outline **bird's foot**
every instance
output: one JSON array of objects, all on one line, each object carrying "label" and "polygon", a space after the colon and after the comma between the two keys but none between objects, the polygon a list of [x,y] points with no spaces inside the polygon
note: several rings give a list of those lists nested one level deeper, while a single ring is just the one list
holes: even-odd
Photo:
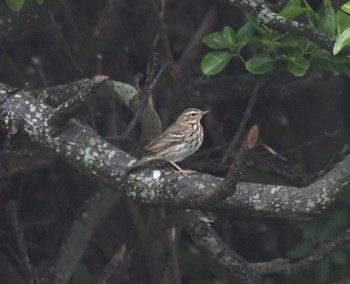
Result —
[{"label": "bird's foot", "polygon": [[190,174],[196,173],[196,171],[185,169],[186,170],[182,169],[181,170],[179,169],[177,170],[172,170],[176,173],[180,173],[184,176],[186,177]]},{"label": "bird's foot", "polygon": [[185,176],[188,176],[190,174],[195,173],[195,171],[189,170],[185,170],[180,167],[175,163],[171,161],[168,161],[178,170],[174,170],[174,172],[180,173]]}]

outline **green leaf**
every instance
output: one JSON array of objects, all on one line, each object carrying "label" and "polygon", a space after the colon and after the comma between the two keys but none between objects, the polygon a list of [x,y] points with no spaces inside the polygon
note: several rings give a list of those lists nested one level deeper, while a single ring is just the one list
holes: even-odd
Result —
[{"label": "green leaf", "polygon": [[303,1],[303,2],[306,7],[308,8],[308,12],[306,13],[308,20],[309,24],[313,27],[316,27],[317,25],[318,20],[318,16],[306,0]]},{"label": "green leaf", "polygon": [[223,37],[225,41],[226,42],[233,46],[235,45],[235,34],[232,28],[227,26],[225,26],[223,30]]},{"label": "green leaf", "polygon": [[235,47],[235,35],[233,30],[231,27],[225,26],[223,30],[223,32],[218,32],[212,33],[206,36],[202,39],[202,42],[212,49],[231,49]]},{"label": "green leaf", "polygon": [[240,47],[238,48],[243,48],[249,41],[253,35],[255,31],[255,29],[253,25],[251,23],[247,22],[238,30],[236,34],[237,44]]},{"label": "green leaf", "polygon": [[308,70],[310,65],[310,61],[302,56],[300,55],[294,56],[296,55],[286,55],[282,57],[287,61],[287,63],[288,71],[297,77],[301,77],[305,75]]},{"label": "green leaf", "polygon": [[253,57],[246,61],[245,66],[245,67],[250,73],[255,74],[262,74],[266,73],[274,68],[275,62],[275,60],[270,57],[266,56],[261,56],[257,57]]},{"label": "green leaf", "polygon": [[303,241],[287,253],[287,256],[290,258],[300,258],[305,256],[310,253],[313,249],[315,245],[315,243],[311,241]]},{"label": "green leaf", "polygon": [[344,74],[348,77],[350,78],[350,67],[346,66],[343,64],[338,64],[334,67],[338,70]]},{"label": "green leaf", "polygon": [[331,256],[331,261],[334,263],[342,265],[347,264],[348,260],[348,257],[346,253],[340,250],[336,250]]},{"label": "green leaf", "polygon": [[247,19],[249,23],[253,25],[256,30],[264,37],[268,37],[269,35],[269,31],[266,26],[262,25],[260,25],[258,20],[253,16],[249,14],[246,14]]},{"label": "green leaf", "polygon": [[342,5],[340,9],[346,13],[350,14],[350,1],[348,2],[343,5]]},{"label": "green leaf", "polygon": [[339,53],[346,45],[350,43],[350,28],[348,28],[342,32],[337,38],[333,48],[333,54],[335,55]]},{"label": "green leaf", "polygon": [[289,35],[289,34],[280,39],[275,43],[279,49],[281,54],[285,53],[290,52],[293,50],[293,52],[299,52],[301,53],[307,49],[308,49],[309,41],[306,39],[299,36],[293,35]]},{"label": "green leaf", "polygon": [[6,3],[9,8],[16,12],[20,11],[23,6],[25,2],[25,0],[5,0]]},{"label": "green leaf", "polygon": [[216,32],[208,35],[203,38],[202,37],[202,42],[209,47],[213,49],[222,49],[226,48],[225,42],[223,37],[222,32]]},{"label": "green leaf", "polygon": [[209,53],[202,59],[201,66],[201,68],[202,72],[206,75],[214,75],[218,73],[223,70],[234,55],[234,54],[231,53],[226,51],[213,51]]},{"label": "green leaf", "polygon": [[279,14],[279,15],[288,19],[293,19],[309,11],[309,9],[305,7],[300,7],[288,6],[290,7],[285,7]]},{"label": "green leaf", "polygon": [[36,0],[37,3],[41,5],[43,4],[44,0]]},{"label": "green leaf", "polygon": [[312,53],[312,55],[317,57],[321,59],[332,63],[341,64],[345,63],[346,59],[343,57],[338,56],[334,56],[334,55],[324,50],[320,49],[319,49]]},{"label": "green leaf", "polygon": [[338,32],[339,33],[340,33],[346,29],[350,27],[350,16],[347,14],[341,11],[338,11],[336,14],[336,21]]},{"label": "green leaf", "polygon": [[324,15],[320,20],[319,25],[319,29],[324,32],[331,37],[334,38],[336,31],[336,25],[335,12],[329,0],[324,0]]}]

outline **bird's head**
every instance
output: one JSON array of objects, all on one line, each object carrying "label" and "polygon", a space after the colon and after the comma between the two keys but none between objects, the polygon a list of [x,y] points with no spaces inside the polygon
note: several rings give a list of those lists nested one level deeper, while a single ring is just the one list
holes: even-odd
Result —
[{"label": "bird's head", "polygon": [[204,111],[194,108],[188,108],[190,109],[186,109],[179,117],[177,121],[183,123],[192,124],[196,124],[200,122],[200,121],[203,116],[204,115],[210,111]]}]

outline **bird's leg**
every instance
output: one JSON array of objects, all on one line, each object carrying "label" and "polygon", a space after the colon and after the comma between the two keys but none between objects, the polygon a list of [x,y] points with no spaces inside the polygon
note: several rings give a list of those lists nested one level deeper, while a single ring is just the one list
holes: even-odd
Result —
[{"label": "bird's leg", "polygon": [[189,175],[187,174],[195,173],[195,171],[189,170],[185,170],[178,166],[176,163],[169,160],[169,162],[179,171],[175,171],[175,172],[179,172],[185,176]]}]

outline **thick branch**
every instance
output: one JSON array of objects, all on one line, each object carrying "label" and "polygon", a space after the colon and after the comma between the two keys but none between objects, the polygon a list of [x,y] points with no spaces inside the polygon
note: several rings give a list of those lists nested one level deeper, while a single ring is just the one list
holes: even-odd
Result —
[{"label": "thick branch", "polygon": [[[149,168],[143,171],[139,170],[129,175],[124,175],[124,168],[135,161],[129,155],[100,138],[91,128],[82,126],[73,120],[68,121],[63,130],[55,138],[49,135],[51,129],[47,121],[53,109],[22,90],[6,99],[9,87],[0,83],[0,98],[3,102],[0,106],[0,114],[3,118],[3,122],[14,120],[23,124],[24,130],[32,141],[59,156],[88,176],[99,180],[110,187],[126,195],[135,201],[153,206],[162,206],[182,208],[198,208],[215,193],[223,179],[204,174],[194,174],[186,177],[173,173],[168,170],[153,170]],[[294,217],[306,214],[316,213],[332,204],[345,189],[350,180],[350,156],[347,157],[323,177],[314,183],[304,188],[298,188],[279,185],[268,185],[244,183],[238,183],[235,195],[222,202],[217,206],[232,207],[253,211],[260,214],[264,213],[281,217]],[[121,94],[121,88],[115,89],[116,82],[108,83],[108,88],[112,88],[120,96],[127,96],[126,92]],[[0,127],[7,128],[4,124]]]},{"label": "thick branch", "polygon": [[84,88],[74,96],[68,100],[59,105],[51,114],[49,120],[48,118],[48,123],[51,127],[60,128],[82,108],[87,102],[90,98],[95,96],[95,92],[93,92],[97,87],[108,79],[108,77],[100,75],[95,77],[91,80],[89,80],[85,86],[81,86]]}]

